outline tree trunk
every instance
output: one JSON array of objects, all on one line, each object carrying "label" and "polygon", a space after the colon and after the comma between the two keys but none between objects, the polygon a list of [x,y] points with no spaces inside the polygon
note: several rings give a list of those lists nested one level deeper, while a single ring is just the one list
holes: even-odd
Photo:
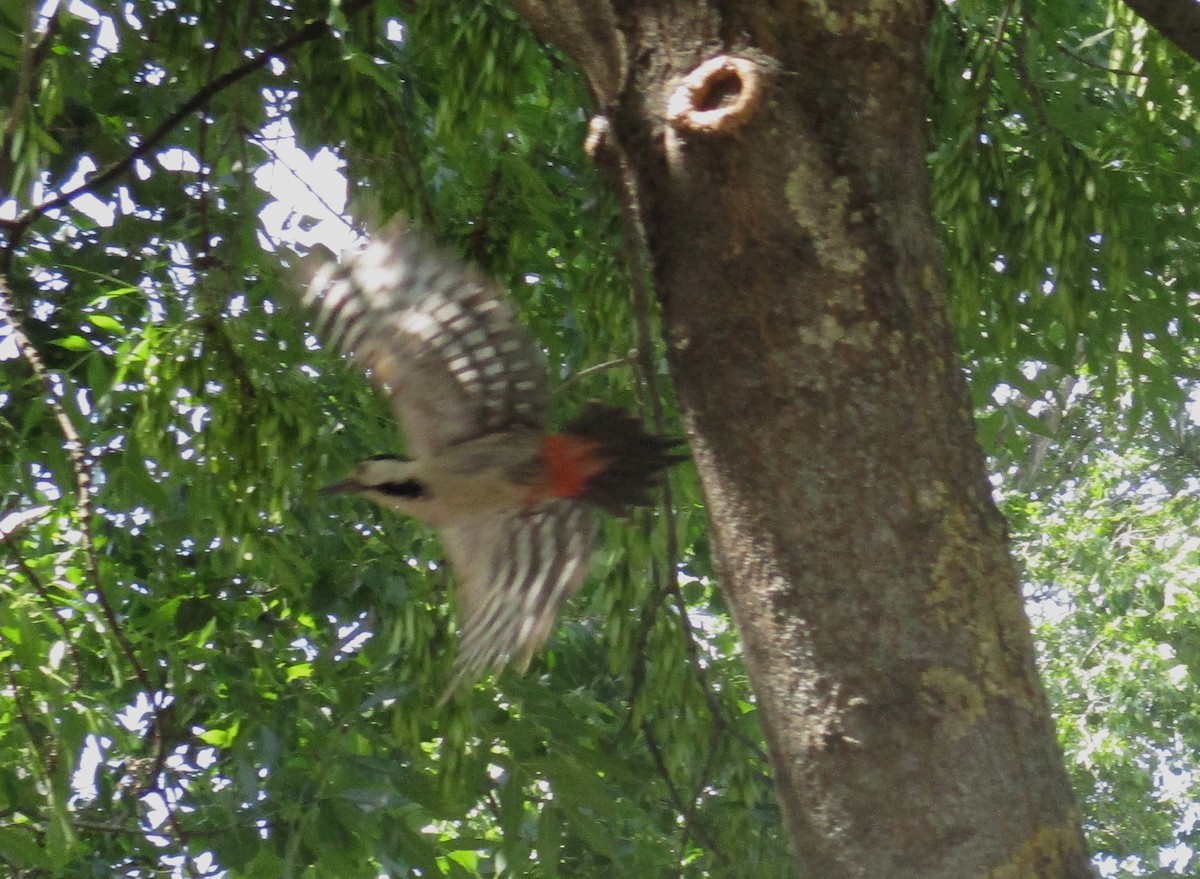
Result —
[{"label": "tree trunk", "polygon": [[924,57],[931,4],[855,2],[625,3],[513,0],[540,33],[580,63],[599,107],[589,147],[623,173],[640,207],[666,332],[671,369],[706,495],[718,569],[742,638],[801,875],[817,877],[1084,877],[1092,874],[1036,663],[1003,521],[994,507],[944,299],[941,259],[927,191]]}]

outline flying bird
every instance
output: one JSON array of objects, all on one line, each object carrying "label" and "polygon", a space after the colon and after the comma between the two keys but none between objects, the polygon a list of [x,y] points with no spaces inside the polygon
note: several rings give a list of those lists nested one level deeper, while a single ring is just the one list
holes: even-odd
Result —
[{"label": "flying bird", "polygon": [[549,636],[563,603],[581,587],[594,547],[597,508],[618,515],[650,501],[665,468],[687,457],[675,451],[679,440],[647,434],[637,419],[619,409],[592,403],[558,432],[547,431],[549,388],[540,350],[517,319],[511,299],[501,286],[443,250],[398,218],[356,251],[317,270],[302,300],[314,312],[316,333],[365,369],[377,390],[388,397],[412,458],[384,453],[360,462],[346,479],[323,491],[359,495],[436,527],[456,578],[460,642],[454,680],[447,692],[511,662],[523,669]]}]

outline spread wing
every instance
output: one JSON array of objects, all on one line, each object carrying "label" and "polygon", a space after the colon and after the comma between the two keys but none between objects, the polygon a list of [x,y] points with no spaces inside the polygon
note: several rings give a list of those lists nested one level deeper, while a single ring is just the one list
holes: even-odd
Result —
[{"label": "spread wing", "polygon": [[374,385],[391,398],[394,414],[404,430],[411,453],[418,458],[485,434],[517,426],[542,427],[548,402],[547,373],[532,339],[518,321],[505,289],[446,253],[398,217],[359,251],[349,254],[341,264],[327,264],[315,276],[302,301],[315,311],[317,333],[367,370]]},{"label": "spread wing", "polygon": [[447,695],[460,683],[476,679],[489,669],[498,669],[513,660],[523,669],[534,652],[546,641],[564,602],[578,590],[588,570],[597,526],[591,510],[576,502],[555,499],[527,512],[516,511],[484,517],[442,530],[443,544],[459,580],[458,611],[461,623],[460,646],[456,676]]}]

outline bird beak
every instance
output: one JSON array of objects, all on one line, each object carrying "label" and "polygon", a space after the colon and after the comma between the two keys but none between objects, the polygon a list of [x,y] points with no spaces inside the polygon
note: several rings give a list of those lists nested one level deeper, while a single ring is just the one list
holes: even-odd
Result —
[{"label": "bird beak", "polygon": [[362,486],[352,478],[347,478],[341,482],[327,486],[319,490],[319,495],[329,495],[338,494],[355,493],[362,490]]}]

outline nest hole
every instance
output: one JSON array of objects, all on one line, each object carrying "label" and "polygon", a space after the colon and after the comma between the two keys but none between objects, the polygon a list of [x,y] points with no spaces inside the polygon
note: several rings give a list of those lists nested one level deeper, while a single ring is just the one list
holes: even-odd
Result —
[{"label": "nest hole", "polygon": [[743,90],[743,81],[739,72],[731,68],[723,68],[707,79],[693,96],[693,106],[696,111],[705,112],[727,108],[735,105]]}]

